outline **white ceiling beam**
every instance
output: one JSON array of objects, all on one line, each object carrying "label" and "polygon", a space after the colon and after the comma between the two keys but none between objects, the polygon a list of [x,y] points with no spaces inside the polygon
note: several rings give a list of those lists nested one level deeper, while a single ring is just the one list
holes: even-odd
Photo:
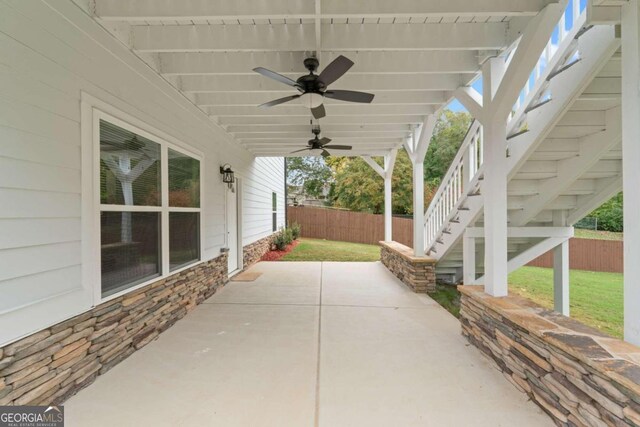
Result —
[{"label": "white ceiling beam", "polygon": [[[368,115],[373,116],[402,115],[424,115],[434,113],[434,107],[429,105],[407,105],[403,106],[387,105],[373,105],[353,103],[344,103],[340,105],[329,105],[325,106],[327,115],[336,116]],[[224,107],[205,107],[204,110],[210,115],[221,117],[248,116],[298,116],[309,117],[311,113],[309,108],[292,101],[292,102],[269,108],[259,108],[255,106],[245,107],[226,106]]]},{"label": "white ceiling beam", "polygon": [[[506,48],[517,35],[513,33],[507,23],[494,23],[433,24],[417,25],[375,24],[322,24],[322,47],[323,51],[368,50],[378,51],[393,50],[407,51],[432,50],[485,50]],[[188,52],[311,51],[316,48],[315,24],[284,24],[282,25],[186,25],[132,26],[133,49],[142,52]]]},{"label": "white ceiling beam", "polygon": [[[253,67],[260,66],[288,76],[294,79],[309,72],[303,67],[303,60],[308,56],[303,52],[176,52],[159,54],[160,72],[165,75],[211,75],[222,74],[239,75],[243,74],[254,75]],[[410,74],[475,73],[479,68],[476,51],[432,51],[404,52],[400,51],[332,52],[323,53],[323,61],[320,65],[320,70],[338,56],[343,54],[356,64],[349,70],[349,75],[362,74]]]},{"label": "white ceiling beam", "polygon": [[[431,91],[443,91],[454,90],[459,86],[467,83],[473,76],[464,74],[460,75],[456,74],[414,75],[399,76],[393,75],[368,75],[360,76],[347,74],[331,85],[330,89],[343,89],[361,91],[370,91],[374,93],[378,91],[406,91],[410,90]],[[252,76],[248,75],[238,76],[221,75],[217,76],[181,76],[178,85],[182,91],[195,93],[230,92],[256,92],[260,91],[281,92],[282,96],[297,94],[296,90],[285,85],[259,75]]]},{"label": "white ceiling beam", "polygon": [[[385,149],[365,150],[334,151],[330,153],[334,157],[359,157],[363,155],[376,156],[385,156],[396,147],[392,148]],[[294,153],[289,153],[285,151],[263,152],[264,151],[248,150],[257,157],[307,157],[312,156],[306,152]]]},{"label": "white ceiling beam", "polygon": [[[337,137],[331,133],[323,131],[323,136],[326,136],[332,140],[332,144],[337,144],[356,145],[371,144],[372,146],[379,145],[396,145],[402,142],[401,138],[397,137],[376,138],[343,138]],[[310,133],[301,137],[285,139],[271,139],[267,138],[263,139],[248,139],[236,138],[237,140],[242,141],[243,144],[249,146],[255,145],[260,146],[264,145],[269,146],[275,146],[279,145],[286,146],[294,145],[302,143],[306,143],[314,137]]]},{"label": "white ceiling beam", "polygon": [[[417,116],[404,115],[402,116],[340,116],[334,117],[328,116],[320,120],[320,124],[348,124],[352,125],[375,124],[420,124],[424,121],[424,116],[417,115]],[[223,126],[230,125],[245,125],[249,124],[264,125],[270,125],[279,127],[286,124],[309,125],[309,117],[279,117],[224,117],[219,119],[219,123]]]},{"label": "white ceiling beam", "polygon": [[[318,12],[312,2],[296,0],[271,0],[267,2],[262,1],[236,0],[232,2],[215,2],[196,0],[166,1],[139,0],[96,0],[96,14],[101,20],[114,21],[185,20],[222,20],[229,21],[249,19],[313,19]],[[392,2],[379,1],[375,2],[363,0],[323,0],[321,17],[339,19],[352,18],[411,17],[416,19],[432,17],[483,16],[535,16],[550,0],[498,0],[486,1],[450,0],[396,0]]]},{"label": "white ceiling beam", "polygon": [[[399,132],[395,133],[391,132],[381,133],[353,133],[345,135],[339,132],[326,132],[334,141],[348,142],[351,141],[372,141],[399,140],[407,135]],[[306,138],[311,139],[313,135],[309,132],[285,133],[266,133],[262,134],[238,132],[234,134],[235,138],[245,142],[269,140],[278,140],[283,142],[287,142],[291,140],[296,141]]]},{"label": "white ceiling beam", "polygon": [[[374,132],[378,133],[397,132],[411,132],[411,126],[406,124],[388,124],[384,125],[376,124],[362,124],[358,126],[354,126],[342,124],[323,124],[322,131],[329,131],[346,135],[358,135],[361,133],[369,133]],[[268,124],[264,125],[259,124],[231,125],[226,128],[229,133],[235,133],[242,132],[260,134],[264,134],[286,132],[303,132],[310,135],[310,127],[308,122],[304,124],[280,124],[276,127]]]},{"label": "white ceiling beam", "polygon": [[[199,107],[220,106],[246,106],[253,107],[286,95],[281,92],[219,92],[217,93],[195,93],[193,100]],[[376,95],[371,105],[440,105],[447,101],[447,97],[444,91],[399,91],[395,92],[387,91],[374,94]],[[324,98],[324,106],[337,105],[345,105],[344,101],[333,100],[329,98]]]}]

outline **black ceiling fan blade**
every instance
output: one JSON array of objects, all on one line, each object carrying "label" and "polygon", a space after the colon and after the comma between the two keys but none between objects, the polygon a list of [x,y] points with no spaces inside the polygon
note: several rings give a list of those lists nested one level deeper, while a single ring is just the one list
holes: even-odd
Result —
[{"label": "black ceiling fan blade", "polygon": [[311,110],[312,114],[315,119],[319,119],[324,117],[326,116],[326,112],[324,107],[321,103],[321,105],[315,108],[311,108]]},{"label": "black ceiling fan blade", "polygon": [[303,151],[307,151],[311,149],[312,148],[306,147],[308,148],[305,148],[298,150],[295,151],[288,154],[293,154],[298,153]]},{"label": "black ceiling fan blade", "polygon": [[354,65],[354,62],[342,55],[340,55],[329,64],[323,70],[319,75],[319,79],[327,86],[339,79],[343,75]]},{"label": "black ceiling fan blade", "polygon": [[325,148],[335,150],[351,150],[352,148],[352,146],[340,145],[332,145],[328,146],[325,146]]},{"label": "black ceiling fan blade", "polygon": [[325,97],[343,101],[363,103],[371,103],[375,95],[370,93],[354,91],[344,90],[330,90],[323,93]]},{"label": "black ceiling fan blade", "polygon": [[270,101],[271,102],[264,103],[258,106],[259,108],[263,108],[270,107],[284,103],[295,99],[300,97],[302,95],[293,95],[289,96],[274,100]]},{"label": "black ceiling fan blade", "polygon": [[332,140],[329,138],[324,137],[320,139],[319,142],[320,145],[323,146],[331,142]]},{"label": "black ceiling fan blade", "polygon": [[326,150],[322,150],[321,156],[325,158],[330,156],[331,154]]},{"label": "black ceiling fan blade", "polygon": [[272,79],[292,87],[298,87],[297,82],[287,77],[275,72],[262,67],[257,67],[252,70],[264,76]]}]

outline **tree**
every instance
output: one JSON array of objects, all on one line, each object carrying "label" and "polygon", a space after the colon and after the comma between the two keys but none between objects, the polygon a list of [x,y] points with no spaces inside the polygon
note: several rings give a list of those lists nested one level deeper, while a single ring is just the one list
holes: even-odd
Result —
[{"label": "tree", "polygon": [[[335,206],[342,207],[350,210],[368,212],[380,214],[384,212],[384,181],[362,158],[346,158],[330,158],[327,162],[335,172],[335,182],[331,192],[330,197]],[[392,179],[392,213],[409,215],[413,213],[413,199],[412,166],[406,150],[400,149],[397,156]],[[425,200],[430,200],[434,192],[434,187],[425,182]],[[378,163],[382,166],[382,158],[374,158]]]},{"label": "tree", "polygon": [[623,193],[621,192],[592,212],[589,216],[597,218],[598,229],[615,232],[623,232]]},{"label": "tree", "polygon": [[439,183],[446,173],[457,153],[462,143],[471,124],[472,120],[471,116],[465,112],[453,112],[446,109],[437,122],[431,142],[425,157],[424,166],[425,181],[433,183]]},{"label": "tree", "polygon": [[323,195],[323,191],[326,184],[332,182],[333,178],[332,170],[325,164],[323,157],[291,157],[286,158],[287,166],[287,184],[301,187],[306,195],[317,198]]}]

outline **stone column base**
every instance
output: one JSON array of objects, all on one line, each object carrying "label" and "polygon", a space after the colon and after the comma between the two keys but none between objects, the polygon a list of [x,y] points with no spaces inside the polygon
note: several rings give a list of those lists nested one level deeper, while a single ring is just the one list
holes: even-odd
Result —
[{"label": "stone column base", "polygon": [[429,257],[417,257],[413,255],[413,249],[394,241],[389,242],[381,241],[381,261],[391,272],[416,293],[425,293],[435,290],[436,281],[435,272],[435,266],[436,260]]}]

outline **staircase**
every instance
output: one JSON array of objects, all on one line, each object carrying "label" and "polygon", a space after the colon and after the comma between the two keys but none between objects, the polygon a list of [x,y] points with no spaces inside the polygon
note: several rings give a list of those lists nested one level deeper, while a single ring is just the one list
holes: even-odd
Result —
[{"label": "staircase", "polygon": [[[508,201],[508,221],[514,232],[508,237],[509,271],[513,271],[558,244],[559,239],[567,238],[555,225],[570,226],[622,189],[621,121],[621,61],[620,40],[613,25],[589,25],[586,9],[578,0],[571,0],[516,103],[507,123]],[[483,226],[483,146],[481,125],[476,121],[471,126],[457,154],[425,214],[425,238],[427,254],[438,260],[436,272],[441,280],[456,282],[461,281],[463,260],[462,238],[465,232],[476,235],[476,279],[483,275],[484,243],[479,228]],[[529,232],[521,232],[524,226]]]}]

